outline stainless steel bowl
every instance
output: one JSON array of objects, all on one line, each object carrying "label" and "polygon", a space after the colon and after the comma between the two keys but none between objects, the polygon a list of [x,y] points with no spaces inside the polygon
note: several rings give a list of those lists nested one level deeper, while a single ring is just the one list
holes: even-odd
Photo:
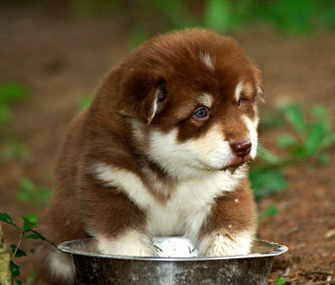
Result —
[{"label": "stainless steel bowl", "polygon": [[62,251],[72,255],[76,272],[76,276],[77,284],[118,284],[155,285],[186,284],[192,285],[199,284],[224,284],[258,285],[267,284],[272,266],[274,257],[284,253],[289,249],[285,246],[270,242],[259,240],[254,241],[252,253],[247,255],[214,257],[197,257],[197,252],[193,244],[187,239],[180,237],[160,237],[153,240],[154,244],[157,250],[158,257],[136,257],[105,255],[97,253],[96,248],[96,241],[92,239],[75,240],[62,243],[57,247]]}]

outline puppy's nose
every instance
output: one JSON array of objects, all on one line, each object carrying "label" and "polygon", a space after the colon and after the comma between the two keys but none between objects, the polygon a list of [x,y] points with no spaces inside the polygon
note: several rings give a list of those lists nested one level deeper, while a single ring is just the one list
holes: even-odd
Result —
[{"label": "puppy's nose", "polygon": [[252,145],[250,141],[249,140],[245,140],[247,141],[231,143],[230,146],[236,156],[240,157],[244,157],[248,155],[250,153]]}]

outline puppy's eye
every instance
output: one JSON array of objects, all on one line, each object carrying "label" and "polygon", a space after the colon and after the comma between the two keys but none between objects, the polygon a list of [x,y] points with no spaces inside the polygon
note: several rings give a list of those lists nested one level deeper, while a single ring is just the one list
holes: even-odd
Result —
[{"label": "puppy's eye", "polygon": [[193,115],[192,119],[199,121],[204,121],[208,119],[210,115],[210,111],[209,109],[205,107],[200,107],[202,108],[197,109]]}]

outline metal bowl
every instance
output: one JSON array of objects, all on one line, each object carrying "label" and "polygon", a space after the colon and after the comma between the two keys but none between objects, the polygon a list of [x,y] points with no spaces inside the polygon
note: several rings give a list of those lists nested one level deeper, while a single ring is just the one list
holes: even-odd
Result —
[{"label": "metal bowl", "polygon": [[197,257],[197,252],[193,244],[187,239],[180,237],[160,237],[153,240],[154,244],[157,250],[157,257],[138,257],[106,255],[97,253],[96,246],[96,241],[92,239],[75,240],[62,243],[58,247],[61,251],[72,255],[75,267],[77,284],[123,284],[127,285],[132,284],[154,285],[187,284],[191,285],[200,284],[224,284],[245,284],[249,285],[256,284],[258,285],[267,284],[272,266],[274,257],[284,253],[289,249],[285,246],[270,242],[259,240],[255,240],[253,246],[252,253],[247,255],[212,257]]}]

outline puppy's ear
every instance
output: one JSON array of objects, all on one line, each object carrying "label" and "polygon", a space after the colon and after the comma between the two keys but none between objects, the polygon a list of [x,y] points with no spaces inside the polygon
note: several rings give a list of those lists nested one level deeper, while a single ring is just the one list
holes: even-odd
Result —
[{"label": "puppy's ear", "polygon": [[149,124],[155,116],[157,114],[162,110],[165,102],[166,93],[165,88],[165,80],[161,75],[145,70],[132,70],[122,82],[121,90],[122,94],[120,104],[120,112],[124,115],[136,118],[145,123]]},{"label": "puppy's ear", "polygon": [[255,76],[256,81],[257,95],[259,99],[263,102],[265,102],[265,97],[263,92],[262,81],[261,72],[259,68],[255,66],[253,68]]}]

